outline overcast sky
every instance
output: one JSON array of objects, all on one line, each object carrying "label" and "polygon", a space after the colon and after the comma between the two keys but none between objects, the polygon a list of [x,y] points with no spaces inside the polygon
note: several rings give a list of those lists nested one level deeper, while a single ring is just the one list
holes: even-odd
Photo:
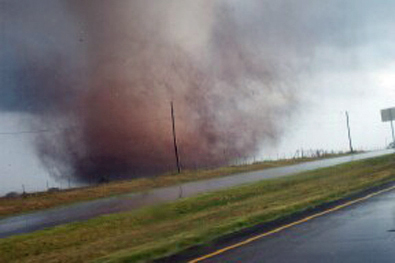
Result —
[{"label": "overcast sky", "polygon": [[[99,6],[106,7],[105,3],[99,1],[98,8],[90,12],[88,2],[54,0],[28,1],[0,0],[0,82],[0,194],[14,190],[20,190],[23,183],[29,191],[45,188],[47,179],[52,185],[58,184],[50,176],[36,155],[32,134],[17,134],[11,135],[3,133],[33,130],[37,112],[51,111],[52,94],[43,93],[39,86],[54,79],[51,69],[60,67],[56,55],[65,56],[60,74],[78,76],[76,83],[83,87],[90,66],[93,46],[84,36],[96,30],[92,39],[110,42],[104,36],[111,36],[112,49],[127,58],[130,64],[144,61],[139,54],[123,55],[134,43],[132,38],[126,41],[118,36],[138,25],[142,25],[140,35],[178,48],[187,54],[203,72],[215,72],[215,86],[232,85],[222,78],[231,72],[234,76],[234,54],[241,54],[248,64],[232,84],[237,85],[245,84],[256,96],[252,101],[248,98],[238,107],[254,120],[255,116],[267,110],[277,123],[268,122],[275,127],[262,135],[258,155],[264,158],[281,156],[291,156],[299,149],[319,149],[341,151],[348,150],[345,110],[350,114],[353,142],[356,149],[370,150],[383,148],[392,141],[389,123],[381,123],[380,110],[384,108],[395,107],[395,19],[393,15],[395,1],[343,0],[264,1],[260,0],[197,0],[189,2],[184,0],[154,1],[119,1],[105,16],[119,26],[119,32],[101,34],[101,29],[94,26],[101,15]],[[30,67],[32,60],[46,65],[43,72],[39,70],[40,82],[35,81],[36,75],[24,74],[28,62]],[[63,97],[73,96],[73,90],[63,83],[59,83]],[[256,76],[261,74],[270,75],[270,81]],[[272,131],[278,133],[275,139],[267,138]],[[213,89],[214,96],[224,90],[220,88]],[[150,18],[139,17],[139,10]],[[80,26],[84,20],[89,26]],[[122,69],[124,75],[128,75],[127,70]],[[98,50],[103,50],[97,42]],[[26,84],[34,82],[33,87]]]}]

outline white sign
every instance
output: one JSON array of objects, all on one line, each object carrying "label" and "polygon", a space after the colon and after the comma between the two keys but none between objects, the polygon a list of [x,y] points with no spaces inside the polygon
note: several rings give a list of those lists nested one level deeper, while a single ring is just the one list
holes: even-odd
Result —
[{"label": "white sign", "polygon": [[385,122],[394,121],[395,119],[395,108],[391,108],[387,109],[381,110],[382,121]]}]

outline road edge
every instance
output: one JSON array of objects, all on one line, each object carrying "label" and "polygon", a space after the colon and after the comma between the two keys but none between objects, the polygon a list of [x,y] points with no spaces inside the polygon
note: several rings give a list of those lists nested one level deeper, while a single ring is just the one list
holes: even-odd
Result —
[{"label": "road edge", "polygon": [[337,208],[335,211],[339,210],[365,200],[367,198],[375,196],[387,190],[390,191],[395,187],[395,181],[391,181],[359,191],[343,198],[321,204],[314,207],[311,207],[284,217],[269,222],[261,223],[251,227],[222,236],[204,244],[196,245],[186,249],[179,253],[154,260],[153,262],[158,263],[188,262],[195,263],[203,261],[205,258],[209,258],[239,246],[238,244],[249,243],[251,239],[258,239],[274,233],[270,232],[278,232],[286,228],[303,223],[299,221],[306,221],[326,214]]}]

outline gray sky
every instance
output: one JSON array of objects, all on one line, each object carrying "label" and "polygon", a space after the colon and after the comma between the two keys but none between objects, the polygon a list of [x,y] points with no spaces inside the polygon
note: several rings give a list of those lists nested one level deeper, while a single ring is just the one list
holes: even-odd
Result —
[{"label": "gray sky", "polygon": [[[190,60],[203,72],[214,73],[213,88],[209,90],[210,98],[224,97],[227,106],[232,100],[223,91],[223,86],[235,86],[234,94],[240,98],[244,95],[238,86],[254,94],[253,98],[243,97],[238,107],[249,120],[263,120],[258,116],[265,115],[263,126],[271,116],[275,123],[268,123],[276,127],[262,134],[259,153],[250,153],[262,157],[292,156],[297,149],[348,150],[347,132],[345,124],[345,111],[349,111],[354,145],[358,149],[381,149],[392,140],[389,125],[380,121],[380,109],[395,106],[395,48],[395,20],[393,13],[395,1],[341,0],[324,1],[314,0],[295,1],[227,0],[207,0],[189,1],[173,0],[164,2],[130,1],[124,0],[107,13],[109,22],[119,25],[120,34],[133,30],[135,25],[142,25],[138,38],[158,39],[159,43],[174,46],[190,56]],[[81,24],[93,18],[81,19],[85,14],[96,19],[100,14],[84,13],[84,7],[76,1],[22,1],[0,0],[1,45],[0,54],[0,132],[8,132],[30,130],[34,127],[37,112],[48,112],[57,107],[55,94],[42,92],[41,86],[46,82],[55,83],[63,96],[72,98],[76,95],[68,83],[76,83],[84,89],[91,59],[89,38],[84,37],[90,33],[83,30],[98,30],[91,39],[99,40],[108,35],[113,43],[113,55],[121,54],[133,68],[133,61],[145,61],[139,54],[124,55],[134,43],[131,39],[118,41],[118,33],[110,34]],[[55,184],[35,154],[34,141],[35,135],[0,135],[0,193],[21,189],[21,183],[29,190],[37,190],[45,186],[47,180]],[[217,103],[214,98],[206,106],[216,112],[216,119],[222,110],[237,113],[228,107],[209,106]],[[25,66],[43,62],[35,73],[29,74]],[[269,132],[279,133],[275,140],[267,139]],[[243,67],[240,72],[236,72],[240,62],[239,54],[243,59]],[[236,73],[238,77],[231,83],[227,83],[226,75],[232,78]],[[72,80],[62,81],[65,77],[57,78],[57,74],[64,76],[74,76]],[[139,16],[137,10],[143,11],[151,20]],[[129,71],[122,69],[122,75],[129,75]],[[55,124],[43,122],[42,126]],[[36,81],[38,74],[42,79]]]}]

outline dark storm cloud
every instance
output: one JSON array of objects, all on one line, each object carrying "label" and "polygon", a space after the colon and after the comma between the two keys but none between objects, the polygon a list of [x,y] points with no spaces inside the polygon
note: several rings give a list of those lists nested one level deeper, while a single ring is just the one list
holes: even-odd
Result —
[{"label": "dark storm cloud", "polygon": [[74,91],[77,87],[72,85],[77,81],[81,81],[79,69],[83,66],[83,46],[79,40],[72,22],[64,8],[63,2],[55,1],[40,1],[34,2],[21,0],[23,1],[0,1],[1,44],[0,55],[0,78],[1,82],[0,97],[0,110],[33,113],[51,110],[64,100],[69,101],[76,95]]}]

